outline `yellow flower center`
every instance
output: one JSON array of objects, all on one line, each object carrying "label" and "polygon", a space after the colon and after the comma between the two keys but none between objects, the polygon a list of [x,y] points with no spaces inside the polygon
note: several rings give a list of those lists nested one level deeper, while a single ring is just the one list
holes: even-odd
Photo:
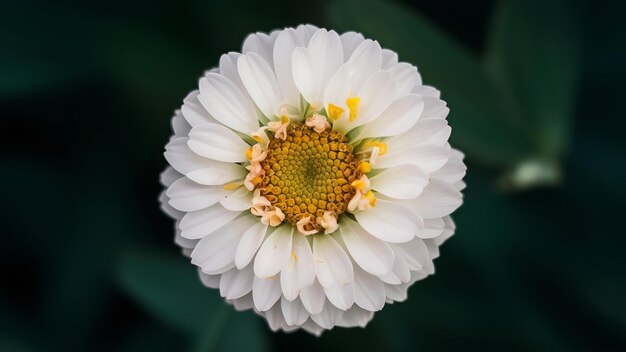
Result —
[{"label": "yellow flower center", "polygon": [[285,219],[294,226],[306,216],[312,220],[304,225],[306,230],[324,230],[320,224],[326,211],[332,212],[336,218],[347,210],[347,205],[355,194],[355,189],[351,184],[360,178],[363,173],[344,135],[339,132],[328,129],[320,133],[301,123],[291,123],[288,128],[286,139],[272,138],[268,145],[266,157],[261,163],[265,173],[259,187],[261,195],[267,198],[273,206],[280,208],[285,215]]}]

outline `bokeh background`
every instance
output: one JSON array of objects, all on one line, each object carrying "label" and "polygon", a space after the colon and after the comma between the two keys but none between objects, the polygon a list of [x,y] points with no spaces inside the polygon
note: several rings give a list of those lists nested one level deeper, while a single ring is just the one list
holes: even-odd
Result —
[{"label": "bokeh background", "polygon": [[[323,350],[434,351],[479,350],[486,351],[626,351],[626,241],[623,221],[625,209],[626,51],[622,1],[422,1],[336,0],[312,1],[152,1],[60,2],[20,0],[0,2],[1,205],[0,284],[0,351],[319,351]],[[400,59],[417,65],[426,83],[438,87],[451,109],[452,143],[465,152],[468,168],[465,204],[456,214],[458,233],[442,247],[442,256],[436,260],[437,274],[411,287],[407,302],[385,307],[365,329],[336,329],[317,339],[304,333],[271,334],[264,321],[249,312],[237,313],[197,280],[195,269],[173,244],[173,223],[158,210],[158,174],[166,165],[161,153],[170,133],[169,118],[205,70],[214,66],[223,52],[238,51],[247,33],[308,23],[335,29],[360,31],[399,53]]]}]

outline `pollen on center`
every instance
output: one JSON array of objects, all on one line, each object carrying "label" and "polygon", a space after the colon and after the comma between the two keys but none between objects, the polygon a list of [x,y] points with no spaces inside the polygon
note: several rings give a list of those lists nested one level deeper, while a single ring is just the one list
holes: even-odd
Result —
[{"label": "pollen on center", "polygon": [[267,148],[267,157],[261,162],[264,172],[264,176],[259,186],[260,194],[268,199],[273,206],[281,209],[285,216],[285,220],[294,226],[306,216],[311,220],[305,226],[307,230],[322,231],[321,220],[326,212],[331,212],[336,218],[347,210],[348,204],[355,194],[355,189],[350,185],[360,178],[363,173],[345,136],[339,132],[328,129],[318,132],[302,123],[290,123],[285,140],[278,138],[271,138]]}]

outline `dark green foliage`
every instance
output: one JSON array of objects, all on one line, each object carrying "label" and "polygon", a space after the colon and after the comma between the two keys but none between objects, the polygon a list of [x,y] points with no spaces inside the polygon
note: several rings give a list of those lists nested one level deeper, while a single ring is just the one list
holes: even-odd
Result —
[{"label": "dark green foliage", "polygon": [[[626,351],[625,233],[621,221],[625,207],[624,83],[626,79],[624,8],[619,2],[533,1],[421,2],[370,0],[328,0],[320,2],[190,0],[186,1],[76,2],[13,1],[0,3],[0,67],[2,212],[0,258],[0,351],[136,351],[140,350],[239,351],[273,350],[440,351],[477,350],[509,351]],[[161,153],[170,133],[169,118],[204,71],[216,65],[221,53],[238,50],[248,32],[301,24],[310,23],[338,29],[359,31],[398,52],[400,59],[417,65],[425,83],[439,88],[451,109],[452,143],[467,154],[468,173],[465,203],[455,216],[458,232],[442,249],[442,256],[436,260],[437,274],[411,288],[408,301],[387,306],[365,329],[334,329],[318,339],[304,333],[274,334],[252,312],[237,312],[219,297],[219,292],[202,287],[194,268],[173,244],[173,223],[158,210],[158,174],[166,165]],[[555,172],[519,176],[529,161]]]}]

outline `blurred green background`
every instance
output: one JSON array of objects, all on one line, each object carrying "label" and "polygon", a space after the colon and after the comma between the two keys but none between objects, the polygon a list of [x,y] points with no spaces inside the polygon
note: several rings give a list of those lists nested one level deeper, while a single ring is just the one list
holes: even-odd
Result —
[{"label": "blurred green background", "polygon": [[[626,237],[621,220],[625,209],[625,113],[626,50],[623,2],[583,1],[381,1],[373,0],[277,1],[178,1],[36,2],[26,0],[0,2],[1,185],[3,191],[0,256],[0,351],[135,351],[139,350],[194,351],[308,351],[337,350],[450,351],[462,350],[626,351]],[[456,213],[457,233],[442,249],[442,256],[436,260],[437,274],[411,287],[408,301],[383,308],[366,329],[336,329],[317,339],[304,333],[271,334],[264,321],[250,312],[237,313],[197,280],[195,269],[173,245],[173,224],[158,210],[158,174],[166,165],[161,153],[170,133],[169,118],[205,70],[214,66],[223,52],[238,51],[247,33],[308,23],[330,28],[360,31],[399,53],[400,59],[417,65],[426,83],[439,88],[451,109],[452,143],[466,153],[468,169],[465,205]]]}]

